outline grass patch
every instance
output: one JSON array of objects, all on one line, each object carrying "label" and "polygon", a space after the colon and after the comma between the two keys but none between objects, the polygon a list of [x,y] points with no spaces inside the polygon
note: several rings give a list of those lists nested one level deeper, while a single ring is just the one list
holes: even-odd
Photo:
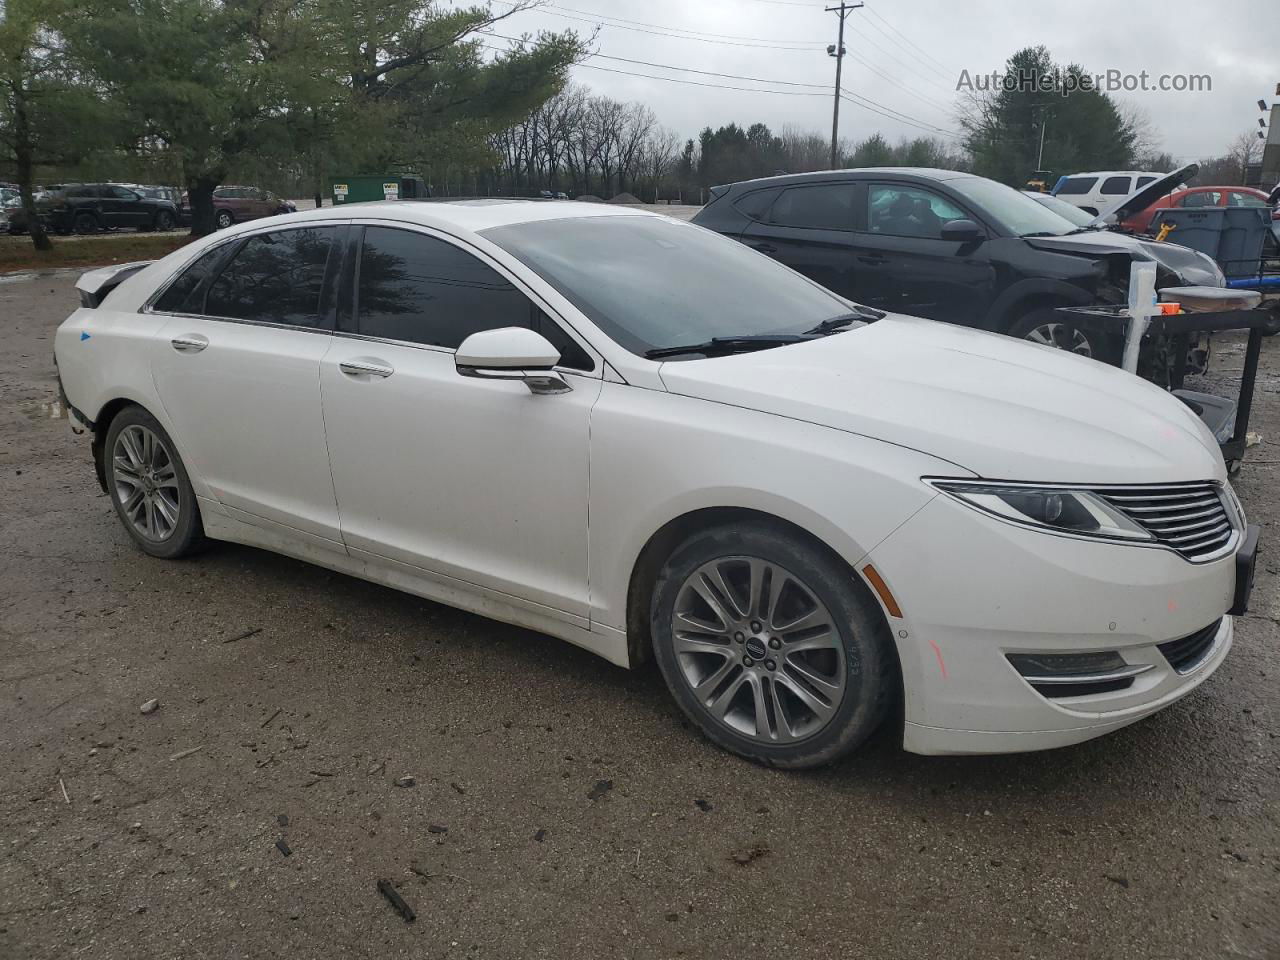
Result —
[{"label": "grass patch", "polygon": [[155,234],[131,234],[82,237],[51,237],[55,248],[47,253],[34,250],[29,236],[0,237],[0,273],[32,270],[77,267],[93,267],[134,261],[159,259],[189,242],[192,238],[186,234]]}]

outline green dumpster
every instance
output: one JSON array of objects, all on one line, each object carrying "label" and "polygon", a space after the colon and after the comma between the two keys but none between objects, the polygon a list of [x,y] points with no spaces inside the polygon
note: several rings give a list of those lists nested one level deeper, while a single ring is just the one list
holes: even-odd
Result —
[{"label": "green dumpster", "polygon": [[334,205],[349,203],[404,199],[416,199],[430,196],[430,192],[421,178],[413,175],[387,174],[367,174],[363,175],[335,176],[331,181],[331,200]]}]

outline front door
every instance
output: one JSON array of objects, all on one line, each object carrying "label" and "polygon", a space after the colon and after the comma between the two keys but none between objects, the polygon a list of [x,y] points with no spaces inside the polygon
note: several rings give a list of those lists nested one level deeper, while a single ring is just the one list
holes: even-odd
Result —
[{"label": "front door", "polygon": [[341,550],[337,510],[329,469],[320,394],[319,367],[332,337],[321,300],[328,258],[339,255],[338,226],[320,226],[267,232],[222,245],[195,262],[161,296],[152,309],[172,315],[153,348],[152,370],[160,397],[173,427],[173,438],[185,460],[234,517],[258,525],[280,524],[323,544]]},{"label": "front door", "polygon": [[867,295],[864,301],[881,309],[967,325],[978,324],[994,297],[995,274],[984,252],[984,241],[943,241],[940,230],[948,221],[973,218],[953,201],[930,189],[909,184],[871,183],[865,196],[866,214],[855,240],[856,286]]},{"label": "front door", "polygon": [[[353,277],[351,336],[337,335],[321,364],[320,378],[330,457],[344,540],[351,552],[397,561],[554,610],[567,620],[585,625],[588,617],[587,546],[590,411],[601,389],[601,363],[490,263],[449,240],[410,228],[364,227]],[[533,395],[523,383],[463,378],[454,366],[454,350],[471,332],[511,326],[534,327],[561,351],[563,375],[573,391],[557,395]]]}]

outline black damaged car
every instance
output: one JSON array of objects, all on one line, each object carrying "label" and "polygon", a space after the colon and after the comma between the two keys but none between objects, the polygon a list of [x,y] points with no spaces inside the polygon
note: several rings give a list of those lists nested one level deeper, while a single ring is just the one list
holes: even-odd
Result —
[{"label": "black damaged car", "polygon": [[[47,229],[60,233],[92,234],[104,229],[128,227],[143,231],[165,231],[173,229],[179,222],[179,208],[171,198],[142,196],[137,190],[120,184],[102,183],[68,184],[50,188],[36,200],[36,211]],[[27,232],[25,211],[18,208],[10,213],[11,232]]]},{"label": "black damaged car", "polygon": [[[1155,261],[1158,271],[1157,286],[1223,286],[1223,273],[1209,256],[1172,243],[1157,243],[1108,230],[1104,223],[1075,224],[1021,192],[989,179],[954,171],[908,168],[865,168],[773,177],[711,188],[712,199],[692,221],[754,247],[851,300],[877,308],[1006,333],[1100,359],[1115,359],[1121,347],[1119,339],[1061,324],[1055,307],[1126,303],[1130,267],[1134,260]],[[1169,189],[1161,178],[1125,201],[1146,206]]]}]

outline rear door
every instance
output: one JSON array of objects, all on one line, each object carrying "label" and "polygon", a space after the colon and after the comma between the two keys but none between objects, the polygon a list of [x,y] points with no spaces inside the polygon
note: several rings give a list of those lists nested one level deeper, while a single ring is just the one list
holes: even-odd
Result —
[{"label": "rear door", "polygon": [[319,364],[332,339],[333,312],[325,278],[342,255],[341,225],[318,224],[254,234],[218,245],[170,283],[150,309],[171,316],[154,348],[152,368],[158,392],[174,427],[174,439],[187,463],[207,484],[228,513],[242,521],[269,528],[278,525],[321,546],[342,550],[337,511],[329,468],[320,397]]},{"label": "rear door", "polygon": [[787,186],[778,193],[767,210],[757,212],[758,219],[745,228],[740,237],[742,242],[780,261],[842,296],[852,299],[861,299],[856,292],[854,252],[854,211],[861,186],[855,181],[843,180]]},{"label": "rear door", "polygon": [[1113,175],[1104,178],[1098,188],[1095,205],[1099,214],[1104,214],[1111,210],[1134,191],[1134,178],[1129,175]]},{"label": "rear door", "polygon": [[864,199],[865,210],[856,239],[857,287],[864,302],[882,309],[968,325],[976,324],[985,314],[993,296],[995,276],[983,241],[943,241],[941,228],[952,220],[971,219],[981,226],[983,222],[953,200],[936,191],[915,184],[878,182],[868,184]]}]

